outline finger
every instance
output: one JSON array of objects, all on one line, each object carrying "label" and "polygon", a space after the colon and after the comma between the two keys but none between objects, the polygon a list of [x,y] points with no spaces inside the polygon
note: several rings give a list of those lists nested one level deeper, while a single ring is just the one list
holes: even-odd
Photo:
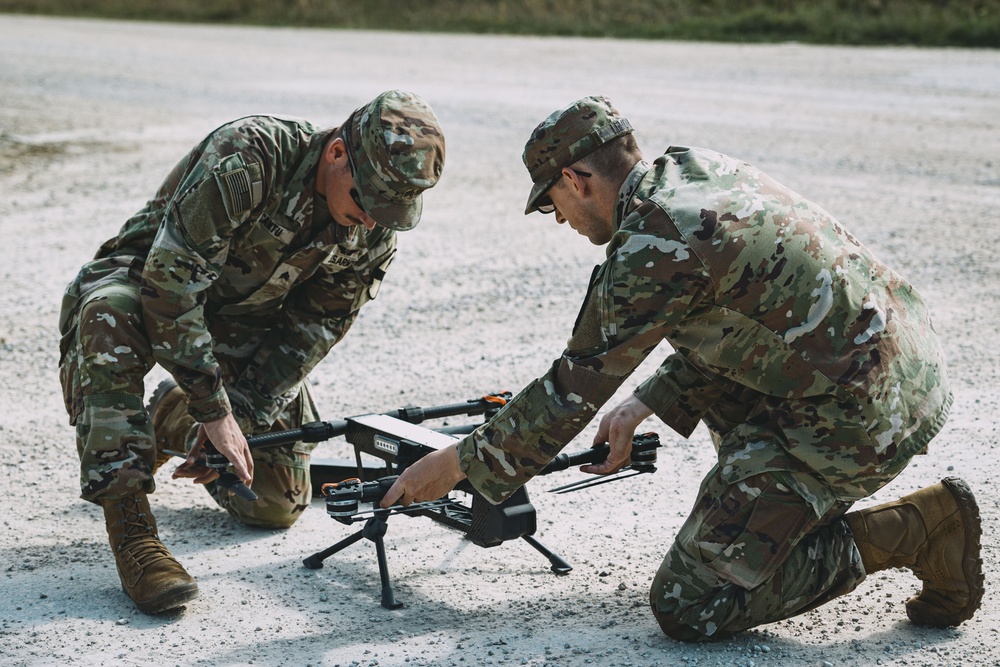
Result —
[{"label": "finger", "polygon": [[236,456],[236,461],[233,462],[233,467],[239,479],[249,486],[252,481],[253,471],[253,461],[250,455],[249,448],[242,454],[242,458]]},{"label": "finger", "polygon": [[609,449],[608,462],[616,461],[621,465],[625,465],[630,459],[632,447],[633,429],[622,429],[611,433],[609,439]]},{"label": "finger", "polygon": [[172,474],[172,478],[176,479],[179,478],[191,477],[190,472],[192,464],[190,461],[185,460],[184,462],[177,466]]},{"label": "finger", "polygon": [[195,443],[188,452],[186,459],[186,463],[194,463],[203,456],[204,450],[204,439],[200,442],[196,441]]},{"label": "finger", "polygon": [[233,464],[239,478],[245,483],[249,485],[252,480],[254,465],[252,453],[243,435],[239,433],[235,449],[235,455],[233,458]]},{"label": "finger", "polygon": [[592,444],[596,446],[609,442],[610,428],[610,415],[605,415],[600,421],[597,433],[596,433]]},{"label": "finger", "polygon": [[246,484],[248,484],[251,477],[246,469],[245,464],[241,461],[240,461],[233,464],[233,470],[239,480]]},{"label": "finger", "polygon": [[626,461],[612,461],[610,458],[601,463],[583,466],[580,468],[581,472],[598,475],[604,475],[616,472],[622,468]]},{"label": "finger", "polygon": [[184,462],[176,468],[172,476],[174,478],[193,478],[204,474],[211,469],[196,463]]},{"label": "finger", "polygon": [[193,479],[192,482],[196,484],[206,484],[215,480],[220,476],[218,472],[214,470],[209,469],[203,474]]},{"label": "finger", "polygon": [[[402,479],[397,479],[380,501],[380,505],[383,509],[388,508],[402,500],[405,494],[405,487],[401,480]],[[399,502],[405,506],[406,506],[410,503],[407,502]]]}]

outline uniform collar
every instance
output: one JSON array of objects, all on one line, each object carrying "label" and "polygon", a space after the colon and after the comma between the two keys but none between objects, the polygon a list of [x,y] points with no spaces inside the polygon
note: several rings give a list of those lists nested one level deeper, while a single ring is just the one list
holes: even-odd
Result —
[{"label": "uniform collar", "polygon": [[619,191],[614,212],[614,228],[617,232],[623,220],[649,196],[640,187],[646,175],[650,169],[650,164],[641,159],[633,168],[623,183]]}]

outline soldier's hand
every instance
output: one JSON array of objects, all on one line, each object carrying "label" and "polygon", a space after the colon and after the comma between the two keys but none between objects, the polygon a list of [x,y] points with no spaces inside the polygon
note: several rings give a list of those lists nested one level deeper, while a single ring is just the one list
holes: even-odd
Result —
[{"label": "soldier's hand", "polygon": [[231,462],[236,476],[248,486],[252,483],[253,463],[249,447],[234,417],[231,414],[217,420],[200,424],[195,444],[190,451],[186,460],[174,471],[173,478],[192,478],[194,483],[205,484],[217,478],[218,472],[204,465],[203,460],[204,443],[210,440],[218,451]]},{"label": "soldier's hand", "polygon": [[598,431],[594,439],[595,446],[607,442],[610,450],[608,457],[603,463],[583,466],[580,471],[587,473],[601,475],[614,473],[627,465],[630,459],[633,436],[640,423],[654,413],[636,397],[632,395],[605,414],[600,423]]},{"label": "soldier's hand", "polygon": [[206,484],[218,478],[219,472],[205,465],[204,444],[208,437],[204,435],[203,427],[200,425],[195,444],[190,450],[184,462],[179,465],[173,473],[172,478],[176,479],[183,478],[191,478],[194,483]]},{"label": "soldier's hand", "polygon": [[446,495],[460,481],[466,477],[459,464],[457,445],[452,445],[424,456],[404,471],[382,499],[380,507],[387,508],[397,503],[406,506],[413,502],[436,500]]}]

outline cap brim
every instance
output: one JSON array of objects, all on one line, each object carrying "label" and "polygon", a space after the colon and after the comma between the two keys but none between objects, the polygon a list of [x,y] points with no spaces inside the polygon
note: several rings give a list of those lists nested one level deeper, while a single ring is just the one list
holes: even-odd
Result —
[{"label": "cap brim", "polygon": [[359,193],[361,201],[365,204],[363,211],[380,225],[398,231],[406,231],[415,227],[421,218],[423,198],[420,194],[409,203],[401,203],[392,201],[382,196],[377,192],[365,188],[355,180],[355,187]]},{"label": "cap brim", "polygon": [[524,213],[526,215],[533,213],[537,210],[537,201],[560,179],[561,172],[550,179],[534,184],[530,192],[526,207]]}]

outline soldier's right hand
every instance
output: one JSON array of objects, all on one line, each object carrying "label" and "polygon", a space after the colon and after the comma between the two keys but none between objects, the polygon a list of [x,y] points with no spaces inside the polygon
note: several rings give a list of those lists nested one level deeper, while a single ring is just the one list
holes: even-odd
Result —
[{"label": "soldier's right hand", "polygon": [[206,441],[211,441],[215,448],[232,463],[234,474],[249,487],[252,483],[253,471],[253,462],[248,444],[233,415],[229,414],[219,419],[200,424],[195,444],[190,451],[186,460],[175,470],[174,477],[192,477],[194,482],[204,484],[218,477],[218,473],[206,467],[199,461]]},{"label": "soldier's right hand", "polygon": [[424,456],[403,471],[395,481],[383,498],[380,505],[383,509],[398,503],[406,507],[415,502],[436,500],[448,494],[458,482],[466,478],[466,474],[461,469],[456,445],[450,445]]}]

